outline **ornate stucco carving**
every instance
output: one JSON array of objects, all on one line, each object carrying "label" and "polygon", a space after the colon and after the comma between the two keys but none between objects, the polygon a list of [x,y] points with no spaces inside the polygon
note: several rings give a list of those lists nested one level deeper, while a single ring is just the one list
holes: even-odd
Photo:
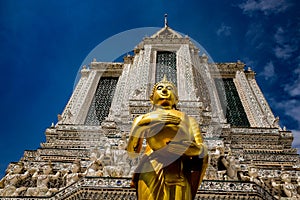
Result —
[{"label": "ornate stucco carving", "polygon": [[[24,199],[32,199],[36,197],[24,197],[28,187],[33,188],[31,192],[38,191],[36,182],[29,176],[21,180],[20,187],[8,181],[9,175],[21,176],[27,173],[33,175],[37,168],[42,175],[42,167],[51,161],[53,171],[45,176],[49,181],[49,186],[56,195],[52,197],[39,196],[39,199],[103,199],[107,198],[122,199],[135,199],[135,191],[130,188],[130,179],[138,160],[127,160],[122,144],[126,140],[132,121],[136,116],[148,112],[151,107],[148,98],[155,80],[156,52],[165,50],[177,53],[177,76],[180,102],[178,108],[197,119],[209,150],[210,158],[210,166],[208,170],[207,179],[198,190],[197,199],[230,199],[234,196],[240,199],[279,199],[280,195],[288,195],[283,189],[283,183],[288,182],[292,188],[299,183],[300,171],[300,161],[296,149],[291,148],[293,136],[291,132],[274,125],[275,118],[255,79],[253,72],[243,70],[244,64],[240,62],[226,63],[209,63],[206,55],[199,56],[197,48],[193,45],[188,37],[183,37],[171,29],[166,27],[152,37],[145,38],[135,49],[135,55],[126,57],[124,63],[100,62],[94,61],[90,64],[90,68],[83,67],[81,71],[81,77],[56,125],[45,129],[46,141],[36,150],[26,150],[20,161],[24,167],[22,171],[9,174],[15,164],[11,163],[7,168],[7,177],[0,180],[0,196],[6,192],[20,195]],[[219,98],[213,78],[233,78],[236,87],[250,123],[252,127],[245,127],[235,128],[228,124],[223,114]],[[119,77],[108,117],[100,126],[84,125],[84,121],[99,81],[100,77]],[[71,171],[73,163],[80,161],[81,170]],[[288,173],[291,178],[291,182],[285,181],[281,178],[282,172]],[[66,177],[75,176],[75,182],[67,186]],[[89,177],[87,171],[94,175],[102,177]],[[18,199],[11,197],[1,197],[1,199]],[[224,165],[223,169],[218,165],[218,161]],[[120,166],[126,168],[123,173]],[[59,171],[60,177],[54,177]],[[78,172],[81,177],[77,180]],[[250,168],[255,170],[249,173]],[[96,152],[93,157],[91,152]]]},{"label": "ornate stucco carving", "polygon": [[275,118],[272,111],[271,110],[259,87],[255,79],[253,78],[248,78],[249,84],[253,92],[256,97],[258,104],[259,104],[264,115],[264,118],[267,123],[266,126],[268,125],[272,128]]},{"label": "ornate stucco carving", "polygon": [[[59,122],[57,122],[62,124],[66,122],[70,124],[74,121],[74,113],[73,109],[74,105],[79,97],[81,93],[80,93],[86,82],[88,78],[90,71],[89,69],[88,69],[84,66],[82,70],[81,71],[81,75],[82,75],[77,84],[74,91],[73,91],[72,95],[69,100],[61,116],[61,118]],[[72,118],[70,120],[70,113],[72,114]]]},{"label": "ornate stucco carving", "polygon": [[266,120],[254,93],[253,92],[247,79],[243,71],[237,71],[236,73],[236,77],[234,80],[234,82],[238,91],[239,95],[246,112],[249,121],[252,127],[269,127],[269,125],[266,121]]}]

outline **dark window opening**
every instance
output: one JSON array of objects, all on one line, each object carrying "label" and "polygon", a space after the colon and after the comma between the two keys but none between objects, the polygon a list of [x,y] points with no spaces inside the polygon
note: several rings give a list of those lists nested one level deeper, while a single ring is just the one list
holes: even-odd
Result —
[{"label": "dark window opening", "polygon": [[89,109],[85,122],[86,125],[101,125],[101,122],[108,116],[110,107],[111,105],[115,90],[117,84],[118,78],[106,77],[102,78],[101,78],[99,82],[94,96]]},{"label": "dark window opening", "polygon": [[232,78],[226,78],[222,79],[215,79],[216,86],[219,96],[221,104],[224,114],[227,118],[227,122],[231,124],[234,127],[250,127],[250,124],[241,101],[237,90],[235,86]]},{"label": "dark window opening", "polygon": [[174,83],[175,86],[177,86],[177,77],[176,58],[176,54],[175,52],[163,51],[159,51],[158,50],[157,55],[156,64],[157,62],[156,70],[156,74],[155,81],[158,82],[162,80],[164,75],[166,75],[167,79],[173,83]]}]

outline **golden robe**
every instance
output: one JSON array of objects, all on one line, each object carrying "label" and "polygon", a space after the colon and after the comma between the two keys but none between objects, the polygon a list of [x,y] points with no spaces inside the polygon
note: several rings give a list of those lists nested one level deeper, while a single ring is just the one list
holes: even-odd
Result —
[{"label": "golden robe", "polygon": [[175,110],[169,110],[157,109],[157,110],[136,118],[133,124],[127,148],[129,155],[134,156],[141,151],[143,138],[147,140],[147,146],[145,150],[145,154],[142,158],[133,177],[133,186],[136,188],[138,200],[193,200],[205,173],[208,161],[207,148],[203,143],[202,136],[198,125],[195,119],[186,115],[185,113]]}]

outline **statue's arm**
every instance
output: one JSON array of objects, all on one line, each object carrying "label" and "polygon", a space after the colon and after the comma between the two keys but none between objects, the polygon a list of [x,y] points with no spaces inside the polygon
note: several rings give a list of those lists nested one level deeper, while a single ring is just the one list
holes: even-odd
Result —
[{"label": "statue's arm", "polygon": [[170,115],[167,113],[163,111],[154,111],[141,116],[139,116],[135,121],[137,122],[134,122],[133,127],[137,128],[142,130],[147,129],[154,126],[158,124],[163,124],[168,123],[179,124],[180,120],[178,117]]},{"label": "statue's arm", "polygon": [[239,172],[239,176],[240,175],[242,181],[250,181],[250,177],[245,175],[244,174],[243,172]]},{"label": "statue's arm", "polygon": [[195,141],[197,145],[202,145],[203,143],[203,138],[201,133],[200,128],[195,118],[191,117],[189,117],[190,127],[190,132],[194,137]]},{"label": "statue's arm", "polygon": [[133,121],[133,124],[131,130],[129,139],[126,150],[128,151],[130,157],[136,157],[135,154],[135,153],[139,153],[141,151],[143,140],[143,136],[144,126],[140,126],[142,118],[143,120],[143,115],[142,115],[138,117]]},{"label": "statue's arm", "polygon": [[223,157],[221,160],[221,161],[226,168],[230,167],[229,166],[229,162]]},{"label": "statue's arm", "polygon": [[38,178],[38,170],[36,170],[32,176],[33,180],[34,179]]},{"label": "statue's arm", "polygon": [[[203,138],[198,124],[195,118],[191,117],[189,117],[189,134],[192,136],[193,140],[192,142],[191,140],[191,147],[196,147],[196,149],[198,149],[199,156],[201,154],[207,154],[207,148],[205,144],[203,142]],[[197,153],[197,150],[196,151]]]},{"label": "statue's arm", "polygon": [[194,137],[195,142],[200,149],[200,153],[202,158],[203,157],[205,161],[203,163],[205,168],[207,167],[208,151],[208,149],[205,143],[198,123],[195,118],[191,117],[189,117],[190,126],[190,130]]},{"label": "statue's arm", "polygon": [[20,177],[23,181],[23,179],[27,178],[30,174],[29,170],[28,172],[27,170],[23,175],[22,173]]},{"label": "statue's arm", "polygon": [[145,131],[149,130],[150,129],[158,124],[165,123],[164,119],[167,114],[164,114],[156,112],[151,112],[144,115],[138,116],[134,121],[131,129],[130,136],[128,143],[127,150],[128,152],[132,152],[139,153],[141,149]]},{"label": "statue's arm", "polygon": [[[208,166],[208,149],[204,142],[200,129],[199,125],[195,118],[191,117],[189,117],[189,133],[194,137],[194,141],[191,142],[194,144],[194,147],[191,147],[192,145],[190,147],[193,159],[193,162],[190,163],[191,168],[193,169],[191,175],[190,173],[191,182],[191,186],[194,196],[197,192],[197,190],[204,177],[206,170]],[[195,152],[195,154],[192,153]],[[196,150],[199,149],[198,151]]]},{"label": "statue's arm", "polygon": [[60,172],[58,170],[57,173],[51,177],[53,180],[54,178],[54,180],[59,178],[60,174]]}]

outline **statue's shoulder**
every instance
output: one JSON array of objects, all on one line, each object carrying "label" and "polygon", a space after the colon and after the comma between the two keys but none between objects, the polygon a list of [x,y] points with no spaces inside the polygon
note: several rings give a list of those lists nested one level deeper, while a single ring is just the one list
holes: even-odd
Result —
[{"label": "statue's shoulder", "polygon": [[135,118],[134,119],[132,125],[133,126],[135,126],[144,116],[145,115],[140,115]]},{"label": "statue's shoulder", "polygon": [[134,120],[134,122],[137,122],[141,120],[145,115],[144,114],[142,115],[137,116]]},{"label": "statue's shoulder", "polygon": [[199,127],[199,124],[196,118],[191,116],[188,116],[189,121],[190,125],[192,125],[194,127]]},{"label": "statue's shoulder", "polygon": [[196,118],[191,116],[188,116],[189,120],[193,122],[197,122]]}]

